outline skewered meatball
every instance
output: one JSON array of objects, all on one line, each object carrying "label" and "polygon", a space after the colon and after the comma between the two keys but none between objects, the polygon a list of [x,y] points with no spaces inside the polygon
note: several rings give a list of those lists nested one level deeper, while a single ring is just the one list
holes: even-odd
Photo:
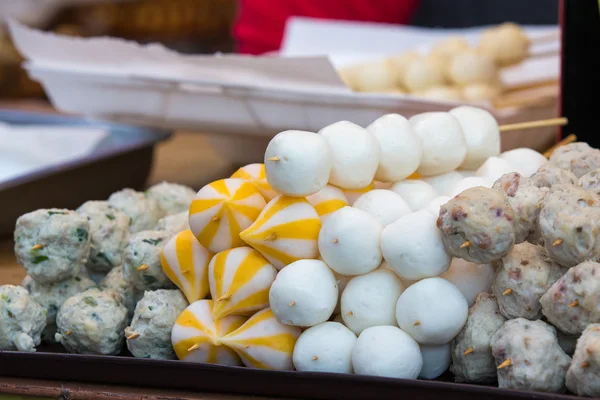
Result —
[{"label": "skewered meatball", "polygon": [[85,267],[90,271],[106,273],[116,266],[121,264],[121,255],[123,250],[129,239],[129,217],[124,213],[111,206],[105,201],[88,201],[78,208],[77,212],[88,219],[90,226],[91,248],[89,257]]},{"label": "skewered meatball", "polygon": [[482,34],[478,47],[478,51],[495,61],[499,66],[506,66],[518,63],[527,57],[529,49],[529,39],[521,27],[512,23],[505,23],[496,27],[485,30]]},{"label": "skewered meatball", "polygon": [[128,321],[132,318],[137,303],[144,293],[137,289],[124,278],[124,268],[122,265],[112,269],[100,283],[100,288],[104,290],[110,290],[116,292],[121,298],[121,303],[128,309]]},{"label": "skewered meatball", "polygon": [[579,178],[578,185],[582,187],[587,190],[591,191],[599,195],[600,195],[600,168],[591,171]]},{"label": "skewered meatball", "polygon": [[178,290],[158,290],[154,291],[146,291],[143,297],[137,305],[132,322],[124,331],[127,338],[127,347],[134,356],[140,358],[163,359],[177,359],[171,343],[171,331],[178,317],[189,304],[182,293]]},{"label": "skewered meatball", "polygon": [[541,318],[542,314],[539,299],[566,271],[548,257],[543,247],[525,242],[515,246],[511,252],[499,261],[493,286],[493,293],[496,295],[501,313],[509,319],[521,317],[532,320]]},{"label": "skewered meatball", "polygon": [[571,172],[578,178],[596,169],[600,168],[600,150],[592,148],[586,143],[579,142],[577,143],[572,143],[567,145],[561,146],[554,151],[550,158],[550,162],[560,168]]},{"label": "skewered meatball", "polygon": [[581,396],[600,397],[600,324],[590,324],[586,329],[578,340],[574,356],[566,377],[566,384],[569,390]]},{"label": "skewered meatball", "polygon": [[600,263],[587,261],[569,269],[567,273],[554,283],[550,289],[541,297],[540,301],[543,309],[543,313],[552,324],[565,333],[570,334],[580,334],[589,323],[600,323]]},{"label": "skewered meatball", "polygon": [[32,298],[24,288],[12,285],[0,286],[0,350],[13,350],[35,352],[35,347],[41,343],[41,334],[45,326],[46,320],[45,309],[33,300]]},{"label": "skewered meatball", "polygon": [[15,253],[18,261],[36,281],[43,284],[56,282],[78,276],[82,266],[86,263],[90,250],[89,224],[86,218],[73,211],[62,209],[41,209],[23,215],[17,220],[14,234],[15,244]]},{"label": "skewered meatball", "polygon": [[514,223],[515,235],[515,243],[520,243],[526,240],[535,242],[539,239],[538,220],[543,199],[547,193],[547,189],[542,189],[535,186],[530,179],[524,177],[517,173],[513,172],[504,175],[494,183],[493,189],[498,190],[504,193],[508,196],[508,200],[516,216]]},{"label": "skewered meatball", "polygon": [[111,291],[101,291],[97,289],[91,289],[68,298],[60,308],[57,315],[57,332],[55,337],[70,353],[110,355],[118,354],[121,350],[124,338],[123,334],[127,321],[127,310],[121,303],[117,294]]},{"label": "skewered meatball", "polygon": [[27,290],[32,299],[46,309],[46,325],[42,334],[42,340],[50,342],[54,342],[54,336],[56,332],[56,316],[59,308],[67,299],[76,294],[97,286],[87,275],[83,273],[76,277],[52,284],[43,285],[33,280],[30,276],[26,276],[21,285]]},{"label": "skewered meatball", "polygon": [[554,185],[546,196],[539,218],[539,224],[545,247],[549,256],[563,266],[570,267],[587,260],[597,260],[600,256],[600,240],[598,240],[598,233],[600,221],[600,198],[593,193],[571,185]]},{"label": "skewered meatball", "polygon": [[496,367],[490,346],[491,337],[502,327],[506,320],[500,313],[496,299],[493,295],[486,293],[480,293],[477,297],[474,305],[470,308],[467,323],[451,343],[452,349],[452,363],[450,370],[454,375],[456,382],[492,383],[496,380]]},{"label": "skewered meatball", "polygon": [[565,391],[565,376],[571,360],[559,346],[555,329],[541,320],[531,321],[521,318],[517,318],[506,322],[494,335],[491,340],[492,353],[496,361],[499,387],[520,390],[560,393]]},{"label": "skewered meatball", "polygon": [[499,260],[511,250],[514,244],[515,236],[513,222],[516,216],[509,203],[506,195],[495,190],[482,187],[475,187],[466,190],[441,207],[437,224],[438,228],[442,231],[442,238],[447,251],[452,255],[479,264],[484,264]]},{"label": "skewered meatball", "polygon": [[156,200],[165,215],[171,215],[186,211],[188,211],[192,202],[196,195],[196,191],[187,186],[173,183],[163,182],[150,187],[146,192],[146,196],[147,198]]},{"label": "skewered meatball", "polygon": [[145,290],[168,289],[175,288],[175,286],[163,271],[160,259],[162,250],[172,235],[169,231],[143,231],[131,236],[130,240],[123,253],[123,257],[124,275],[125,279],[138,289],[143,291]]},{"label": "skewered meatball", "polygon": [[531,180],[534,185],[541,188],[549,188],[557,184],[567,184],[576,185],[578,178],[569,171],[560,168],[549,162],[541,166],[538,171],[531,176]]},{"label": "skewered meatball", "polygon": [[160,219],[157,224],[155,230],[163,231],[168,231],[174,234],[190,229],[189,222],[189,214],[188,210],[183,212],[166,216]]},{"label": "skewered meatball", "polygon": [[136,233],[145,230],[153,229],[160,218],[164,216],[164,212],[160,207],[159,202],[154,199],[147,198],[143,193],[134,191],[133,189],[124,189],[110,195],[108,202],[111,206],[124,212],[130,219],[130,233]]}]

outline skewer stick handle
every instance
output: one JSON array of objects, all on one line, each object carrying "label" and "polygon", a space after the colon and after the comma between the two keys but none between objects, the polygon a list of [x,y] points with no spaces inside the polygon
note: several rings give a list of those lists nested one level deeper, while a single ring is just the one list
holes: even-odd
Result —
[{"label": "skewer stick handle", "polygon": [[572,134],[570,134],[552,147],[544,153],[545,158],[549,158],[556,149],[562,146],[575,142],[577,139],[576,135]]},{"label": "skewer stick handle", "polygon": [[502,125],[499,128],[500,132],[505,132],[526,129],[538,128],[542,127],[563,126],[567,124],[568,122],[567,118],[563,117],[559,118],[553,118],[551,119],[534,121]]},{"label": "skewer stick handle", "polygon": [[538,44],[550,42],[555,42],[560,40],[561,38],[561,33],[558,29],[556,31],[545,34],[539,36],[531,37],[529,39],[531,44]]}]

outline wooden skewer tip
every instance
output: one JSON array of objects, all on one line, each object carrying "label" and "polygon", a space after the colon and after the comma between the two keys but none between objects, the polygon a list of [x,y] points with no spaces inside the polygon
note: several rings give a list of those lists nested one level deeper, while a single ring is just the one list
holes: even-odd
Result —
[{"label": "wooden skewer tip", "polygon": [[470,347],[462,354],[466,355],[470,354],[474,352],[474,348],[472,347]]},{"label": "wooden skewer tip", "polygon": [[43,244],[39,243],[37,244],[33,246],[32,246],[31,250],[36,250],[44,248],[46,246]]},{"label": "wooden skewer tip", "polygon": [[505,296],[510,294],[514,291],[510,288],[507,288],[502,294]]},{"label": "wooden skewer tip", "polygon": [[470,241],[466,240],[468,241],[465,241],[465,242],[461,244],[460,248],[465,248],[470,246],[471,245]]},{"label": "wooden skewer tip", "polygon": [[149,266],[145,264],[140,265],[137,269],[137,271],[143,271],[149,269]]},{"label": "wooden skewer tip", "polygon": [[512,365],[511,359],[509,358],[504,361],[499,365],[498,365],[497,369],[502,369],[508,367]]},{"label": "wooden skewer tip", "polygon": [[575,300],[567,307],[572,308],[578,306],[579,304],[578,300]]}]

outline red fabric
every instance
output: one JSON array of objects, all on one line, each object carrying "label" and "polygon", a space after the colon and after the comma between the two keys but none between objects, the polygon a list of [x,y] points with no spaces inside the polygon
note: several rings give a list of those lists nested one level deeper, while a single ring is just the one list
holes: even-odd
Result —
[{"label": "red fabric", "polygon": [[280,49],[286,22],[289,17],[298,16],[327,19],[373,22],[396,24],[405,24],[409,22],[418,4],[418,0],[239,0],[239,14],[232,33],[237,41],[238,52],[249,54],[259,54]]}]

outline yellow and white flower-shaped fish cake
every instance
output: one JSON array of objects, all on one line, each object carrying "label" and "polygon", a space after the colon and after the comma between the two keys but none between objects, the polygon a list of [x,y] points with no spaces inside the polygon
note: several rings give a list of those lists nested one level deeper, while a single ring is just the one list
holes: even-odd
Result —
[{"label": "yellow and white flower-shaped fish cake", "polygon": [[375,188],[373,182],[366,187],[361,189],[342,189],[342,191],[345,196],[347,200],[349,205],[352,206],[357,199],[365,193],[369,192]]},{"label": "yellow and white flower-shaped fish cake", "polygon": [[209,266],[209,279],[211,296],[215,303],[213,309],[213,315],[215,319],[230,315],[251,315],[255,312],[269,307],[269,290],[277,274],[277,270],[257,251],[249,247],[240,247],[217,253],[211,260]]},{"label": "yellow and white flower-shaped fish cake", "polygon": [[162,269],[169,278],[185,295],[189,303],[205,298],[209,292],[208,267],[212,254],[201,245],[196,239],[190,230],[185,230],[172,237],[165,246],[162,251],[161,260]]},{"label": "yellow and white flower-shaped fish cake", "polygon": [[244,364],[248,367],[272,370],[293,370],[293,365],[292,357],[295,344],[301,333],[301,328],[284,325],[277,321],[271,309],[266,309],[257,313],[239,328],[222,338],[221,342],[236,352],[241,358]]},{"label": "yellow and white flower-shaped fish cake", "polygon": [[230,316],[217,320],[212,319],[213,300],[201,300],[193,303],[186,308],[176,320],[171,333],[171,341],[178,359],[191,362],[206,363],[234,366],[242,365],[240,358],[236,353],[221,342],[222,338],[242,326],[247,319],[240,316]]},{"label": "yellow and white flower-shaped fish cake", "polygon": [[291,263],[300,259],[314,259],[319,255],[317,243],[321,222],[315,209],[305,198],[291,197],[280,195],[268,203],[256,220],[250,227],[240,233],[241,239],[262,254],[276,269],[281,269]]},{"label": "yellow and white flower-shaped fish cake", "polygon": [[326,220],[328,216],[339,209],[349,205],[347,200],[342,190],[332,185],[328,185],[324,188],[315,194],[306,197],[309,203],[314,207],[322,222]]},{"label": "yellow and white flower-shaped fish cake", "polygon": [[243,245],[238,233],[251,225],[256,219],[266,204],[265,200],[253,184],[242,179],[229,178],[216,181],[204,186],[197,194],[190,207],[189,218],[190,228],[200,243],[211,252],[215,253]]},{"label": "yellow and white flower-shaped fish cake", "polygon": [[267,181],[264,163],[253,163],[240,168],[230,177],[233,178],[237,178],[245,180],[249,182],[255,186],[265,199],[268,202],[279,194],[271,187]]}]

